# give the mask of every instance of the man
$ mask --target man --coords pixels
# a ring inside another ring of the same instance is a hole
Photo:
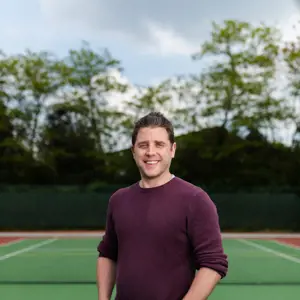
[[[106,231],[104,236],[98,247],[99,255],[97,267],[98,300],[110,300],[116,282],[117,300],[206,300],[222,277],[226,276],[228,267],[227,257],[223,250],[217,211],[214,204],[202,189],[175,176],[170,173],[171,162],[175,155],[176,146],[172,124],[161,113],[150,113],[138,121],[135,125],[132,136],[132,154],[141,175],[141,180],[131,186],[119,190],[112,195],[108,204]]]

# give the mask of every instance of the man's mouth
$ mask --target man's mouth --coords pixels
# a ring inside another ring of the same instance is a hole
[[[148,160],[150,161],[145,161],[146,164],[153,165],[157,164],[159,161],[155,160]]]

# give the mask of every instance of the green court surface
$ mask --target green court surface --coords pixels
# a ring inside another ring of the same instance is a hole
[[[60,237],[54,238],[30,238],[17,242],[0,245],[0,300],[42,300],[62,299],[66,300],[97,299],[96,276],[96,263],[97,253],[96,248],[101,237],[64,238]],[[290,300],[300,299],[300,248],[295,247],[269,240],[244,238],[240,239],[230,239],[224,238],[224,244],[225,250],[229,258],[229,272],[226,278],[221,281],[209,299],[214,300]]]

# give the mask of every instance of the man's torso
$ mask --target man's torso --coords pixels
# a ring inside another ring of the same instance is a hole
[[[133,192],[124,193],[124,195],[115,201],[114,205],[113,218],[118,241],[118,254],[117,283],[118,299],[123,300],[147,299],[170,300],[181,299],[187,291],[193,279],[194,273],[192,253],[191,247],[186,229],[186,203],[188,200],[175,189],[165,189],[161,188],[160,190],[140,190],[138,189]]]

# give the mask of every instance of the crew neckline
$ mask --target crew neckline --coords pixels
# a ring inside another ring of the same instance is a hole
[[[173,173],[172,175],[172,178],[167,182],[161,185],[153,187],[147,188],[141,187],[140,184],[140,179],[137,183],[136,181],[135,187],[141,192],[145,193],[149,193],[159,191],[168,187],[173,184],[174,180],[175,182],[176,177]]]

